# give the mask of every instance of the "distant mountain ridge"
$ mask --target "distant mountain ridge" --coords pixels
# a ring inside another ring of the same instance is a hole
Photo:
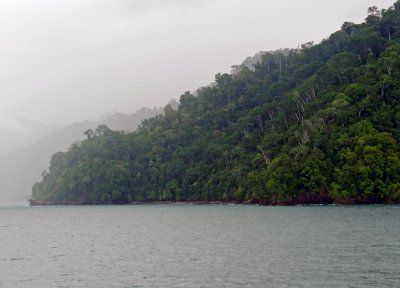
[[[83,134],[85,130],[94,129],[98,126],[103,124],[107,125],[110,129],[130,132],[135,130],[144,119],[158,115],[163,113],[163,107],[155,107],[153,108],[142,108],[131,114],[117,113],[112,113],[104,116],[97,120],[90,120],[68,125],[59,129],[54,129],[48,134],[38,139],[32,144],[27,147],[21,148],[5,155],[0,156],[0,201],[22,201],[30,194],[32,182],[39,181],[42,171],[48,169],[50,156],[59,151],[65,151],[73,143],[81,140],[85,138]],[[172,99],[169,103],[173,108],[177,108],[177,102]]]
[[[0,142],[0,155],[4,155],[12,152],[19,148],[25,148],[31,145],[43,137],[61,128],[63,124],[45,124],[35,121],[19,118],[11,117],[6,115],[2,115],[0,119],[0,134],[2,135],[2,139]]]

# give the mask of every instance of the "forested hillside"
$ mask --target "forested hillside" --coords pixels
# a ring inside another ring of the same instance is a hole
[[[41,179],[41,172],[48,168],[49,158],[58,151],[66,151],[71,143],[81,141],[86,137],[82,134],[85,130],[92,129],[100,125],[106,125],[113,129],[127,131],[134,131],[140,124],[142,120],[163,113],[163,107],[153,108],[142,108],[131,114],[115,113],[115,112],[100,119],[86,121],[74,123],[58,129],[51,133],[42,137],[34,143],[23,149],[18,149],[11,153],[4,155],[0,155],[0,182],[2,188],[0,192],[0,201],[24,201],[31,194],[32,183]],[[171,105],[177,106],[177,101],[170,101]]]
[[[43,180],[33,186],[32,204],[67,204],[126,203],[132,201],[229,201],[272,204],[319,203],[392,203],[400,200],[400,3],[399,0],[386,11],[371,7],[365,22],[361,24],[347,22],[336,32],[319,44],[308,43],[286,55],[282,53],[265,53],[253,71],[245,67],[233,75],[216,74],[216,86],[199,89],[194,95],[186,91],[180,98],[180,105],[177,111],[165,106],[165,115],[145,120],[137,131],[130,133],[115,132],[104,126],[86,133],[88,139],[79,144],[72,145],[68,152],[55,154],[52,158],[49,172],[43,175]]]

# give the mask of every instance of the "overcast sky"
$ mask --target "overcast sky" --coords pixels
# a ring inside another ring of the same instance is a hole
[[[318,42],[340,28],[344,21],[361,22],[366,16],[368,7],[374,5],[387,9],[395,0],[305,0],[299,1],[285,0],[80,0],[0,0],[0,120],[12,116],[48,122],[72,122],[94,117],[113,110],[131,112],[143,106],[162,106],[171,98],[178,98],[184,91],[193,90],[212,81],[216,72],[229,72],[232,65],[239,64],[248,56],[260,51],[296,46],[309,41]]]

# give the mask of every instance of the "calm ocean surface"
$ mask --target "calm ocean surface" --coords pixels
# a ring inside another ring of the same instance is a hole
[[[400,287],[400,206],[325,206],[291,207],[164,205],[132,206],[54,207],[19,207],[11,205],[0,207],[0,287],[12,288],[29,287],[204,287]]]

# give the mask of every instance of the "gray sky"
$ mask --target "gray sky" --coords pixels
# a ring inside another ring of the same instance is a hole
[[[48,122],[72,122],[94,117],[113,110],[131,113],[142,106],[162,106],[171,98],[177,98],[186,90],[194,90],[213,81],[215,73],[229,71],[232,65],[239,64],[247,57],[261,50],[272,50],[280,48],[293,47],[309,41],[318,41],[339,29],[344,21],[361,22],[366,16],[368,7],[374,5],[385,9],[396,0],[304,0],[300,1],[286,0],[76,0],[0,0],[0,122],[13,116]]]

